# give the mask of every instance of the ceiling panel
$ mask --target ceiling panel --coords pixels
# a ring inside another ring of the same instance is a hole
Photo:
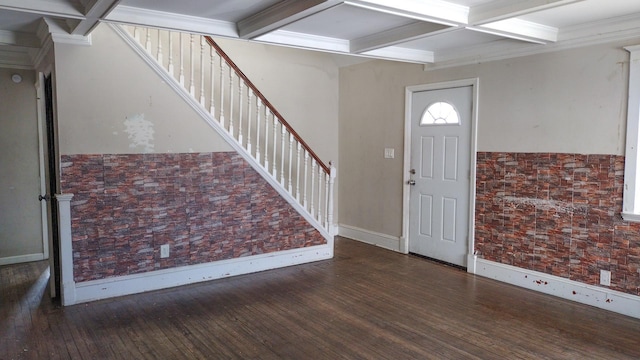
[[[320,36],[350,40],[402,26],[415,22],[415,20],[357,7],[346,5],[339,5],[312,16],[305,18],[282,28],[284,30],[303,33]]]
[[[21,32],[36,32],[39,22],[41,18],[41,15],[32,13],[14,11],[10,10],[0,10],[0,18],[1,30]]]

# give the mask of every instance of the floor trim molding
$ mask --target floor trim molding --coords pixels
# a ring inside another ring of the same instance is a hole
[[[374,245],[397,252],[401,252],[400,243],[400,239],[401,238],[381,233],[379,233],[348,225],[339,224],[339,235],[362,242],[369,244]]]
[[[597,286],[584,284],[579,282],[556,276],[481,259],[476,259],[475,274],[521,287],[600,308],[636,318],[640,318],[640,297]]]
[[[331,240],[328,244],[298,249],[287,250],[274,253],[264,254],[219,261],[210,263],[194,265],[105,279],[76,283],[71,287],[72,291],[64,298],[65,306],[91,301],[174,287],[179,286],[257,272],[333,258],[334,245]]]

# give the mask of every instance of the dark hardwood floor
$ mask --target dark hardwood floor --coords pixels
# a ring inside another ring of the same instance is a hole
[[[41,262],[0,267],[0,359],[298,359],[640,359],[640,320],[559,299],[468,274],[460,270],[415,257],[400,254],[338,237],[335,258],[331,260],[205,283],[62,308],[52,304],[47,295],[47,262]]]

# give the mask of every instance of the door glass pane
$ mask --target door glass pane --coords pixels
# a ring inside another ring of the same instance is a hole
[[[440,125],[459,124],[459,117],[458,113],[454,107],[450,104],[446,102],[436,102],[427,107],[422,116],[420,126],[429,125]]]

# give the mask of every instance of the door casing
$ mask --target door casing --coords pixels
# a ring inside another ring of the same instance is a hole
[[[400,252],[408,254],[409,244],[410,196],[411,190],[408,184],[410,177],[411,160],[412,122],[411,114],[413,93],[422,91],[437,90],[466,86],[472,86],[472,92],[471,135],[469,173],[470,174],[469,205],[468,214],[469,218],[467,264],[467,271],[475,274],[474,235],[475,231],[476,169],[478,107],[479,80],[480,79],[475,78],[419,85],[405,87],[405,124],[404,147],[403,184],[403,226],[402,235],[400,243]]]
[[[35,85],[37,97],[38,138],[39,167],[40,183],[40,195],[45,195],[47,192],[47,183],[45,151],[46,121],[45,117],[46,109],[44,89],[44,75],[41,71],[36,74],[37,80]],[[41,200],[41,209],[43,248],[43,256],[46,261],[50,258],[49,243],[49,223],[47,203]]]

